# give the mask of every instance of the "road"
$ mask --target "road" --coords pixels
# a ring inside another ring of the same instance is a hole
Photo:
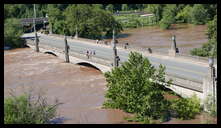
[[[160,57],[143,55],[146,56],[155,67],[158,67],[160,63],[161,64],[166,66],[166,73],[171,74],[184,78],[198,81],[202,81],[204,76],[207,75],[208,70],[208,66],[207,64],[203,64],[201,65],[197,63],[186,61],[182,61],[175,59]],[[79,42],[75,40],[68,39],[68,43],[70,47],[70,51],[74,52],[83,53],[85,54],[87,50],[95,50],[96,52],[96,57],[112,61],[113,56],[113,52],[112,48],[108,47],[103,47],[99,45]],[[43,44],[52,46],[58,48],[64,49],[64,39],[62,38],[49,36],[42,34],[40,34],[39,39],[40,40],[39,45]],[[129,51],[124,50],[120,49],[119,51],[118,49],[118,54],[121,60],[121,62],[127,61],[129,53]],[[24,34],[23,37],[34,37],[34,34]]]

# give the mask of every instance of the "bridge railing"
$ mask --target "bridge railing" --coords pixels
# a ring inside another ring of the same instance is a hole
[[[87,58],[86,54],[82,51],[78,52],[80,51],[75,51],[72,49],[70,49],[69,54],[70,55],[74,57],[76,57],[82,59],[86,61],[89,61],[100,64],[107,66],[111,66],[112,61],[105,58],[103,58],[99,57],[99,58],[94,55],[90,56],[89,59]],[[64,54],[64,49],[58,48],[55,47],[42,44],[38,45],[42,48],[47,49],[50,51],[58,52]],[[28,39],[27,42],[29,44],[33,45],[33,46],[35,45],[33,40]]]
[[[196,61],[208,63],[208,57],[202,57],[189,55],[185,54],[177,53],[175,57],[179,58],[188,59],[195,61],[198,60]],[[109,41],[100,40],[98,43],[97,42],[96,40],[83,38],[78,37],[77,41],[78,40],[79,40],[92,43],[94,44],[99,44],[107,46],[111,46],[111,42]],[[126,50],[133,51],[138,51],[148,53],[150,53],[149,48],[145,48],[134,45],[132,44],[130,44],[126,46],[127,47]],[[159,50],[156,48],[150,48],[151,50],[151,54],[155,54],[164,56],[167,55],[168,55],[168,51],[165,51]],[[121,43],[117,43],[117,47],[124,49],[125,49],[125,45],[127,43],[122,42]],[[52,34],[50,35],[55,36],[63,38],[65,36],[56,34]],[[68,39],[75,39],[71,36],[67,36]],[[215,60],[215,63],[217,63],[217,60]]]

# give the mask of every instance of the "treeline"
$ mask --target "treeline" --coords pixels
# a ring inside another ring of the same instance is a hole
[[[186,23],[198,25],[199,24],[208,24],[208,36],[212,33],[216,33],[216,25],[210,25],[215,24],[217,12],[217,4],[36,4],[36,13],[37,17],[44,17],[47,15],[49,19],[49,23],[52,33],[65,34],[71,36],[75,35],[77,31],[79,37],[95,39],[101,39],[107,37],[111,37],[113,29],[115,29],[117,34],[124,29],[122,27],[135,26],[135,27],[147,24],[149,25],[149,21],[145,21],[141,19],[137,18],[130,24],[121,22],[116,19],[121,19],[113,16],[113,13],[124,12],[144,11],[148,13],[153,13],[154,15],[153,19],[155,23],[164,29],[170,29],[172,24],[181,23]],[[33,18],[33,4],[4,4],[4,27],[7,28],[4,32],[5,39],[8,42],[14,42],[11,37],[19,37],[21,32],[16,28],[20,21],[11,18]],[[191,53],[194,55],[207,56],[211,55],[210,52],[216,45],[216,36],[211,37],[209,36],[209,43],[204,45],[202,49],[196,49]],[[130,20],[130,17],[126,18],[126,19]]]

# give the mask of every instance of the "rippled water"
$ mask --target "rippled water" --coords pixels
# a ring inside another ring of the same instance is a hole
[[[127,43],[142,47],[144,47],[148,48],[148,47],[159,50],[160,51],[168,51],[168,50],[171,46],[172,41],[171,39],[172,35],[176,35],[176,40],[177,46],[182,54],[189,54],[189,51],[194,48],[201,47],[203,43],[205,43],[208,41],[206,33],[207,27],[206,25],[199,25],[181,24],[177,25],[177,24],[172,26],[172,29],[168,30],[163,30],[156,26],[143,27],[143,28],[128,29],[123,31],[122,34],[118,35],[118,39],[119,43]]]
[[[4,52],[4,96],[9,96],[10,88],[15,90],[17,96],[18,95],[25,91],[28,91],[30,88],[36,92],[43,91],[51,104],[56,98],[64,104],[59,106],[58,111],[60,117],[55,120],[56,123],[121,123],[128,123],[124,119],[125,116],[129,116],[129,114],[125,113],[120,110],[112,109],[102,109],[101,107],[104,100],[104,95],[106,88],[106,82],[104,77],[102,73],[95,69],[77,65],[72,64],[64,63],[64,61],[53,56],[48,54],[36,53],[30,49],[26,48],[24,49],[20,49],[12,50]]]

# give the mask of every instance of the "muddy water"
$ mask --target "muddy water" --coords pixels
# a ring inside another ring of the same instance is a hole
[[[77,65],[64,63],[64,61],[53,56],[48,54],[36,53],[30,49],[26,48],[24,49],[20,49],[12,50],[4,52],[4,96],[6,97],[9,95],[10,89],[14,89],[16,96],[26,91],[32,90],[37,93],[40,92],[44,94],[48,99],[51,104],[56,98],[63,104],[59,106],[58,111],[60,117],[55,120],[56,123],[128,123],[124,119],[125,116],[129,116],[130,115],[119,110],[111,109],[101,109],[102,104],[104,101],[104,96],[106,88],[105,84],[106,84],[105,78],[101,72],[95,69]]]
[[[171,30],[163,30],[161,29],[157,26],[153,26],[140,28],[124,30],[121,35],[119,35],[118,39],[120,43],[127,43],[142,47],[150,47],[159,51],[168,51],[168,50],[171,46],[171,37],[172,35],[176,35],[176,39],[177,45],[179,49],[182,54],[189,54],[190,49],[201,47],[203,43],[205,43],[208,41],[206,33],[207,27],[206,25],[196,25],[181,24],[177,25],[173,25]]]

